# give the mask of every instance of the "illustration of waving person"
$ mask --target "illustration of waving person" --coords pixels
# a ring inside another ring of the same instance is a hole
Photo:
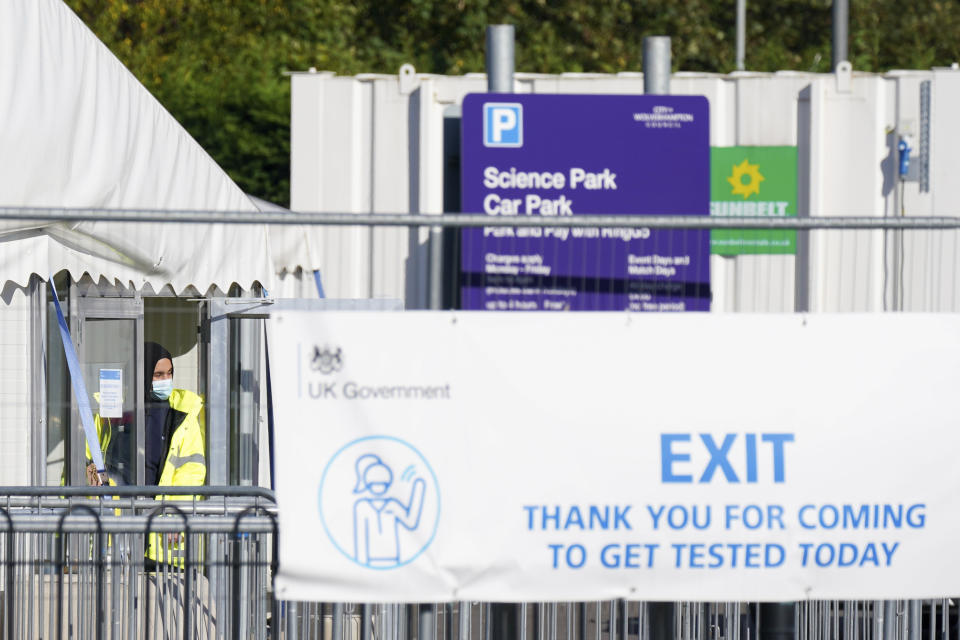
[[[406,504],[395,498],[386,495],[393,482],[393,471],[376,454],[364,454],[358,458],[355,465],[358,480],[353,493],[369,496],[357,498],[353,507],[354,540],[354,558],[361,565],[373,568],[390,568],[402,564],[400,545],[400,527],[413,531],[419,526],[421,513],[423,508],[426,483],[421,477],[414,481]]]

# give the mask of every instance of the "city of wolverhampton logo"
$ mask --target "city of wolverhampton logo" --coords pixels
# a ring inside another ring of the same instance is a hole
[[[342,350],[339,346],[334,350],[325,344],[322,349],[315,345],[313,349],[313,354],[311,360],[311,368],[323,374],[329,374],[341,369],[343,359],[342,354]]]
[[[742,195],[745,200],[751,195],[755,194],[759,195],[760,187],[759,183],[765,179],[760,173],[758,164],[750,164],[746,158],[739,165],[732,166],[732,173],[727,179],[732,187],[731,195]]]

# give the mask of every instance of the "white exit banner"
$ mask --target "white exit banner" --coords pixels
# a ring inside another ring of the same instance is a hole
[[[269,340],[275,416],[275,466],[280,526],[279,598],[318,601],[519,601],[625,599],[722,601],[925,598],[960,593],[960,464],[960,317],[952,315],[648,315],[609,313],[290,312],[273,315]]]

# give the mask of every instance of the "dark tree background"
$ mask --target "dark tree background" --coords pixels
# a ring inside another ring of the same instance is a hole
[[[367,72],[396,73],[402,63],[411,62],[420,73],[455,74],[484,71],[484,26],[503,22],[516,25],[516,70],[536,73],[640,71],[643,38],[648,35],[671,35],[674,69],[723,73],[733,70],[735,58],[735,0],[520,0],[134,0],[66,0],[75,11],[246,192],[285,205],[289,199],[290,80],[283,73],[315,67],[345,75]],[[960,60],[960,0],[851,0],[850,56],[855,69],[880,72],[892,69],[926,69]],[[759,71],[792,70],[823,72],[830,71],[831,0],[748,1],[746,68]]]

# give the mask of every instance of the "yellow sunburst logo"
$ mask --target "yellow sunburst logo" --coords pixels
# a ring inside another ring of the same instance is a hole
[[[742,195],[745,200],[752,194],[759,194],[760,184],[764,179],[763,175],[759,171],[759,164],[749,164],[746,158],[738,165],[734,165],[732,169],[732,174],[726,179],[733,187],[731,193],[733,195]]]

